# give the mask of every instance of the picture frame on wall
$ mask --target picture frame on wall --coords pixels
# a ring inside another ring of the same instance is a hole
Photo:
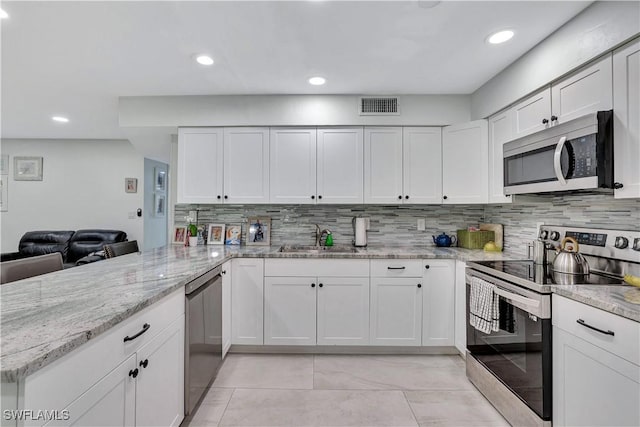
[[[166,171],[160,168],[154,168],[154,174],[155,190],[159,192],[164,193],[166,192]]]
[[[207,237],[208,235],[207,245],[221,245],[225,243],[225,224],[208,224],[208,230]]]
[[[271,218],[267,217],[250,217],[246,232],[247,234],[246,241],[247,245],[270,245]]]
[[[0,174],[0,211],[4,212],[8,211],[8,174]]]
[[[241,225],[230,225],[226,227],[225,234],[225,245],[241,245]]]
[[[14,158],[14,181],[43,181],[43,157],[34,157],[18,156]]]
[[[137,193],[137,178],[125,178],[125,192],[128,193]]]
[[[183,244],[183,246],[186,242],[187,236],[187,227],[185,226],[174,226],[173,232],[172,235],[172,244]]]
[[[165,216],[166,196],[162,194],[159,194],[155,193],[154,196],[154,216],[157,217],[163,217]]]

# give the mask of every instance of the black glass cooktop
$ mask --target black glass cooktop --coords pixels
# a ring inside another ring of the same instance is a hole
[[[623,284],[621,279],[615,278],[593,273],[585,276],[573,277],[569,275],[555,273],[551,270],[550,266],[538,265],[529,260],[507,260],[503,261],[476,261],[475,263],[521,279],[526,280],[542,285],[567,284],[613,285]]]

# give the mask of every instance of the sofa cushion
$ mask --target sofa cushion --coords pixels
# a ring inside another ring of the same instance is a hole
[[[119,230],[110,230],[93,229],[89,230],[79,230],[74,234],[69,243],[69,250],[65,262],[68,263],[74,263],[88,254],[102,250],[105,244],[125,241],[128,235],[124,232]]]
[[[25,256],[34,256],[47,254],[57,252],[61,253],[64,260],[67,255],[69,242],[75,231],[31,231],[24,234],[21,239],[19,245],[19,252]]]

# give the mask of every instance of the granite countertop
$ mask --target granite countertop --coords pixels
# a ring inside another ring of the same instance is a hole
[[[225,261],[235,257],[314,258],[445,258],[465,261],[505,259],[509,255],[458,248],[438,248],[433,246],[413,247],[379,247],[357,248],[354,253],[324,253],[319,254],[281,253],[278,246],[203,246],[195,247],[171,246],[164,248],[119,257],[7,284],[0,286],[0,324],[1,328],[0,375],[2,382],[16,382],[61,357],[141,310],[182,287],[187,283]]]
[[[132,254],[3,285],[0,288],[0,324],[1,328],[0,375],[2,382],[15,382],[40,369],[178,289],[226,260],[237,257],[258,258],[329,258],[372,259],[392,258],[423,259],[436,258],[466,261],[496,260],[517,258],[504,253],[495,253],[459,248],[438,248],[433,246],[356,248],[352,253],[324,251],[317,253],[281,253],[278,246],[203,246],[195,247],[171,246],[164,248]],[[640,306],[624,301],[623,293],[631,286],[556,286],[554,292],[584,303],[640,322]]]
[[[553,292],[557,294],[600,309],[635,321],[640,323],[640,304],[634,304],[625,300],[624,294],[639,289],[629,285],[558,285],[553,287]]]

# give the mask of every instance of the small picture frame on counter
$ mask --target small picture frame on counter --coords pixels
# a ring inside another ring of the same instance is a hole
[[[186,243],[187,235],[187,227],[185,226],[174,226],[173,232],[172,235],[172,244],[180,244],[184,245]]]
[[[246,234],[247,232],[247,245],[270,245],[271,218],[267,217],[250,217],[249,219]]]
[[[208,235],[207,244],[210,245],[221,245],[225,243],[225,224],[208,224],[208,230],[207,237]]]
[[[225,239],[224,241],[225,245],[241,245],[241,225],[230,225],[226,227],[225,235]]]

